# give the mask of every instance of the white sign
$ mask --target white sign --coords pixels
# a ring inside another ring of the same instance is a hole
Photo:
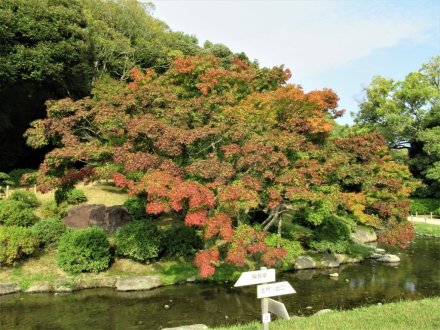
[[[246,272],[245,272],[240,275],[240,277],[234,285],[234,287],[237,287],[246,286],[264,283],[273,282],[275,281],[275,269],[264,269],[262,270]]]
[[[271,317],[270,313],[264,313],[262,316],[262,322],[263,324],[270,323],[271,321]]]
[[[257,288],[257,298],[264,298],[284,295],[296,293],[296,292],[290,284],[289,282],[285,281],[281,282],[279,282],[268,284],[258,285]]]
[[[291,318],[290,317],[284,304],[275,300],[268,298],[268,311],[275,314],[276,315],[281,318],[289,320]]]

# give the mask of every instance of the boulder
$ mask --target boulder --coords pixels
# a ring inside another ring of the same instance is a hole
[[[374,252],[374,253],[383,255],[387,252],[385,250],[380,248],[376,248]]]
[[[339,267],[339,266],[341,262],[339,260],[341,259],[334,255],[328,254],[322,254],[321,257],[321,265],[326,268],[332,268]]]
[[[164,328],[161,330],[199,330],[208,329],[208,327],[206,325],[202,324],[196,324],[192,325],[182,326],[170,328]]]
[[[362,244],[370,242],[373,242],[377,240],[377,236],[375,232],[372,228],[363,226],[356,226],[358,227],[354,227],[354,230],[351,235],[351,239],[356,243],[358,244]]]
[[[116,289],[119,291],[131,291],[148,290],[162,286],[162,281],[160,276],[138,276],[134,277],[124,278],[116,280]]]
[[[339,276],[339,274],[337,273],[332,273],[328,275],[332,278],[338,278]]]
[[[294,265],[294,269],[298,270],[303,269],[309,269],[316,268],[316,262],[309,256],[299,256],[295,261]]]
[[[94,225],[99,227],[109,232],[113,232],[118,228],[133,220],[126,207],[120,205],[108,207],[102,204],[83,204],[69,210],[67,215],[63,220],[67,226],[75,228],[85,228]]]
[[[21,291],[21,289],[19,285],[15,283],[0,283],[0,295],[4,295],[14,293]]]
[[[52,285],[46,282],[41,282],[39,283],[35,283],[30,286],[25,292],[28,293],[39,293],[52,292],[53,290],[53,289]]]
[[[72,286],[72,279],[66,278],[58,278],[60,279],[56,279],[53,283],[54,292],[59,293],[70,293],[74,291],[73,287]]]
[[[324,309],[320,310],[313,315],[318,315],[325,314],[330,312],[334,312],[333,311],[332,309]]]
[[[367,258],[372,259],[378,259],[382,257],[384,255],[376,253],[373,253],[368,256],[367,257]]]
[[[381,257],[382,258],[377,259],[377,261],[387,263],[396,263],[400,262],[400,258],[398,256],[390,254],[386,254]]]

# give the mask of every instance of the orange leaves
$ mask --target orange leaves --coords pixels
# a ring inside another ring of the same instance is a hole
[[[198,267],[199,271],[199,275],[202,277],[207,277],[214,274],[215,273],[215,269],[214,265],[218,263],[219,261],[219,252],[217,248],[211,248],[213,249],[204,250],[197,252],[195,259],[195,265]]]

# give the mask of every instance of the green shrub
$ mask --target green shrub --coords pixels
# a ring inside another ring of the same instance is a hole
[[[0,227],[0,264],[4,264],[11,265],[16,261],[24,257],[32,254],[38,246],[38,240],[36,236],[32,233],[30,229],[26,228],[13,226],[9,227]]]
[[[87,197],[85,195],[84,191],[80,189],[72,189],[66,193],[66,202],[71,205],[76,205],[87,201]]]
[[[195,228],[186,226],[175,226],[167,230],[164,234],[163,243],[164,253],[168,256],[172,257],[189,256],[193,255],[199,250],[203,248],[203,242],[201,238],[197,235]]]
[[[60,219],[64,218],[67,213],[67,209],[68,205],[65,202],[58,205],[55,201],[51,201],[44,203],[40,209],[40,213],[43,218],[56,218]]]
[[[131,222],[117,230],[115,236],[116,248],[116,252],[118,255],[128,257],[136,261],[147,262],[158,257],[161,250],[162,233],[158,230],[156,226],[145,220],[137,220]]]
[[[412,198],[411,201],[410,206],[410,210],[411,214],[428,214],[432,212],[437,214],[439,208],[440,210],[440,199],[434,198]]]
[[[308,243],[310,248],[314,249],[319,252],[339,253],[343,253],[347,251],[350,245],[351,237],[351,227],[343,221],[345,220],[335,215],[333,215],[325,218],[321,225],[317,226],[314,230],[313,234],[312,241]]]
[[[132,215],[133,219],[140,219],[145,218],[147,217],[146,210],[146,199],[145,197],[135,196],[136,197],[131,197],[126,200],[123,204],[127,209],[130,214]]]
[[[32,232],[35,234],[39,241],[40,245],[45,247],[50,248],[54,247],[60,238],[64,233],[66,231],[66,227],[64,223],[60,219],[54,218],[48,218],[50,219],[43,220],[36,223],[32,228]]]
[[[30,226],[37,222],[39,219],[34,213],[33,209],[29,208],[29,205],[23,202],[14,200],[4,200],[0,202],[0,223],[3,223],[8,226]]]
[[[331,253],[344,253],[348,251],[350,247],[350,243],[347,241],[337,241],[335,242],[323,240],[324,241],[313,241],[309,243],[310,248],[322,253],[326,252]]]
[[[20,182],[22,177],[24,174],[33,173],[37,171],[38,170],[26,168],[22,168],[20,169],[15,169],[9,172],[8,174],[12,181],[14,186],[20,186]]]
[[[299,242],[290,240],[279,236],[280,235],[269,233],[265,239],[265,243],[270,247],[279,247],[284,249],[287,253],[283,259],[287,264],[289,266],[294,264],[296,258],[304,252],[303,248]]]
[[[68,230],[60,239],[58,244],[57,261],[60,268],[69,273],[74,274],[85,272],[98,272],[108,268],[111,259],[110,250],[110,246],[105,233],[101,228],[87,228],[86,229],[72,230]]]
[[[10,199],[13,200],[20,201],[25,203],[30,206],[28,207],[34,208],[38,207],[40,204],[35,194],[29,191],[21,190],[17,190],[12,193]]]

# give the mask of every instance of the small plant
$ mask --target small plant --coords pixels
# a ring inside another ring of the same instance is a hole
[[[27,226],[31,226],[40,219],[35,215],[34,210],[29,207],[29,205],[23,202],[14,200],[4,200],[0,202],[0,222],[8,226],[21,226],[25,227]]]
[[[131,197],[126,200],[123,204],[127,209],[129,213],[129,215],[130,213],[135,220],[142,219],[147,217],[146,210],[146,197],[137,196],[135,197]]]
[[[0,264],[12,265],[16,261],[26,256],[31,255],[35,251],[38,246],[38,240],[36,236],[32,233],[30,229],[26,228],[13,226],[9,227],[0,227]]]
[[[50,201],[43,204],[40,210],[40,213],[43,218],[56,218],[60,219],[64,218],[67,213],[67,209],[68,205],[65,202],[58,205],[55,201]]]
[[[350,245],[351,236],[350,238],[351,230],[350,226],[346,224],[342,218],[332,215],[334,216],[327,216],[321,225],[317,226],[314,230],[312,241],[308,243],[310,248],[314,249],[319,252],[340,253],[345,253],[348,249]]]
[[[198,236],[196,231],[194,227],[180,226],[175,226],[177,227],[172,227],[166,231],[165,230],[163,241],[164,253],[168,256],[172,257],[191,256],[195,254],[199,250],[203,248],[203,243],[202,239]]]
[[[134,260],[144,262],[148,262],[158,257],[161,251],[162,241],[162,234],[155,225],[143,220],[137,220],[131,222],[117,230],[115,235],[116,247],[116,252],[118,255],[128,257]]]
[[[66,195],[66,202],[71,205],[76,205],[87,201],[87,197],[85,195],[84,191],[80,189],[73,189],[69,191],[68,191]]]
[[[22,202],[27,204],[29,207],[34,208],[38,207],[40,204],[35,194],[29,191],[21,190],[17,190],[12,193],[10,199],[13,200]]]
[[[87,228],[86,229],[72,230],[68,230],[60,239],[58,244],[57,261],[60,268],[69,273],[76,274],[83,272],[98,272],[108,268],[111,259],[110,246],[105,233],[101,228]]]
[[[381,232],[379,232],[378,237],[378,242],[394,246],[398,246],[401,248],[405,248],[414,237],[415,235],[415,231],[413,225],[407,221],[402,223],[398,224],[391,228]]]
[[[53,248],[64,233],[66,231],[66,227],[64,223],[60,219],[54,218],[50,218],[37,222],[32,228],[32,232],[35,234],[39,241],[41,246],[48,248]]]
[[[287,266],[293,265],[296,258],[304,252],[304,251],[300,243],[296,241],[292,241],[288,239],[280,237],[279,235],[271,233],[267,235],[265,239],[265,243],[270,247],[279,248],[283,248],[287,252],[285,257],[282,259],[286,262]]]

